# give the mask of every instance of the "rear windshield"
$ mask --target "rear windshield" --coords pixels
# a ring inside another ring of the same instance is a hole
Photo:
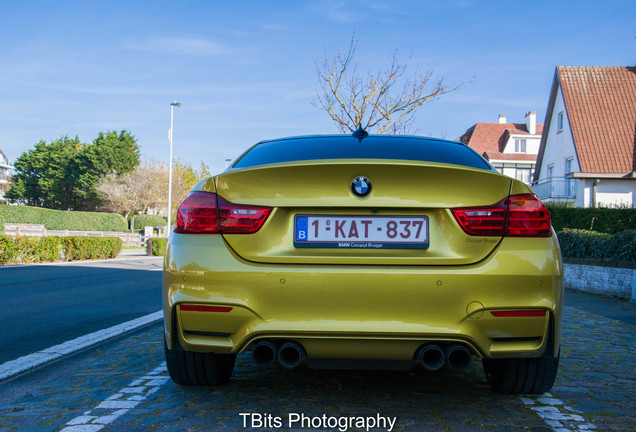
[[[413,137],[385,136],[370,136],[360,141],[356,138],[349,136],[318,136],[316,137],[301,137],[262,142],[256,145],[246,152],[233,164],[233,168],[246,168],[259,165],[286,162],[325,159],[385,159],[423,161],[453,164],[487,170],[492,170],[491,166],[477,153],[470,148],[460,143],[442,140]]]

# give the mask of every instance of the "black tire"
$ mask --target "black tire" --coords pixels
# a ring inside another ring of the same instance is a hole
[[[168,348],[164,339],[164,347],[167,369],[173,381],[179,385],[188,386],[218,386],[228,383],[231,377],[233,371],[236,355],[232,354],[224,354],[193,352],[183,350],[177,343],[173,350]]]
[[[556,357],[501,359],[483,359],[483,365],[487,380],[492,390],[499,393],[514,394],[541,394],[550,390],[555,382],[558,370],[560,354]]]

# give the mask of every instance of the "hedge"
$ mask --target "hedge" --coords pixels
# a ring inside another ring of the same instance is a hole
[[[557,234],[561,249],[564,258],[580,258],[612,262],[636,262],[636,230],[625,231],[614,235],[585,230],[564,229]],[[152,238],[152,255],[157,256],[162,256],[164,255],[167,242],[167,238]]]
[[[122,248],[122,241],[120,238],[108,237],[95,237],[72,236],[64,238],[65,257],[67,261],[82,260],[101,259],[114,258],[118,256]]]
[[[566,229],[561,231],[557,234],[563,257],[566,258],[571,258],[603,261],[608,262],[636,262],[636,230],[623,231],[615,235],[586,230]]]
[[[550,205],[546,205],[549,211],[552,225],[557,233],[567,228],[581,230],[595,231],[601,233],[615,234],[622,231],[636,229],[636,209],[630,208],[570,208],[562,206]]]
[[[39,207],[0,205],[0,211],[3,223],[42,224],[48,230],[68,230],[91,231],[102,231],[123,232],[128,231],[127,223],[125,218],[119,214],[92,212],[67,211],[47,209]]]
[[[16,237],[0,235],[0,265],[13,264],[21,264],[45,262],[66,261],[114,258],[121,252],[122,240],[114,237],[87,237],[79,236],[59,237],[55,236],[45,237]]]
[[[152,255],[155,256],[162,256],[164,255],[167,243],[167,239],[165,238],[152,238]]]
[[[134,230],[143,230],[145,226],[151,226],[156,227],[160,225],[166,227],[167,223],[165,218],[159,216],[149,215],[145,215],[147,214],[141,215],[137,214],[130,217],[134,219],[134,226],[131,228]]]

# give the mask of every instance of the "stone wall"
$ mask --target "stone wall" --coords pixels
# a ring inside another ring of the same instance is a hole
[[[636,269],[617,268],[574,264],[564,264],[564,282],[566,288],[627,299],[636,304]]]
[[[108,237],[114,237],[121,238],[123,246],[145,246],[147,238],[138,233],[123,232],[85,231],[59,230],[46,230],[43,224],[18,224],[6,223],[4,226],[5,234],[11,236],[40,236],[85,236]]]

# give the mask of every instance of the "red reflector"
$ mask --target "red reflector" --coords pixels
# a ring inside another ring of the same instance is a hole
[[[523,194],[521,195],[514,195],[490,206],[450,209],[453,215],[463,230],[471,236],[526,237],[551,237],[551,225],[548,211],[535,194]]]
[[[229,312],[234,308],[230,307],[216,306],[194,305],[179,305],[180,310],[183,311],[209,312]]]
[[[491,311],[491,314],[496,317],[538,317],[547,315],[545,310],[513,310],[511,311]]]

